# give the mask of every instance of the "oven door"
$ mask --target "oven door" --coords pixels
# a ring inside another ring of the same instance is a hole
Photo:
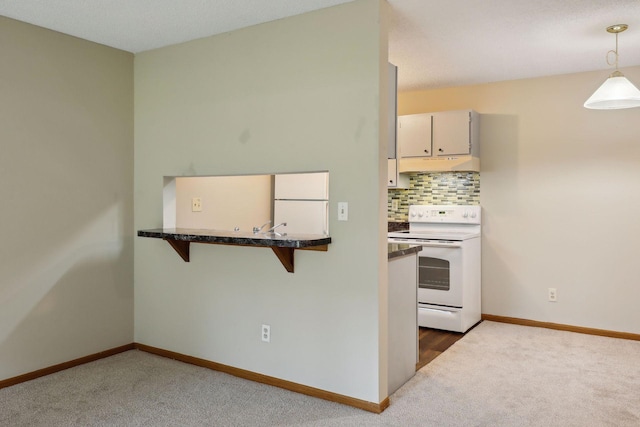
[[[463,298],[462,273],[462,241],[406,239],[393,238],[389,241],[416,244],[422,245],[422,249],[418,254],[418,303],[447,307],[462,308]]]

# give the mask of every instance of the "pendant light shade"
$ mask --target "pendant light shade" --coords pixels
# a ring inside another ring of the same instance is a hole
[[[591,109],[620,109],[638,107],[640,106],[640,90],[621,73],[618,71],[612,74],[593,94],[585,103],[584,107]]]
[[[611,51],[607,52],[607,63],[610,65],[615,65],[616,69],[609,77],[593,94],[584,104],[584,108],[595,109],[622,109],[627,108],[640,107],[640,90],[623,75],[618,69],[618,33],[624,31],[629,27],[625,24],[618,24],[606,28],[607,32],[616,34],[616,49]],[[610,63],[609,56],[612,52],[615,59],[613,64]]]

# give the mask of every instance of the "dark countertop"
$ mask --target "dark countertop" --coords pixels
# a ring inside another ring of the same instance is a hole
[[[175,228],[168,228],[164,229],[151,229],[138,231],[138,236],[191,242],[212,243],[270,247],[297,248],[306,248],[323,245],[331,244],[331,237],[325,235],[305,234],[287,234],[279,235],[272,233],[266,233],[254,234],[250,232],[222,230]]]
[[[408,230],[409,228],[409,223],[407,222],[388,222],[388,232],[395,232],[399,231]]]
[[[402,243],[388,243],[388,260],[389,260],[403,256],[412,254],[416,254],[422,250],[422,246],[418,245],[413,245]]]

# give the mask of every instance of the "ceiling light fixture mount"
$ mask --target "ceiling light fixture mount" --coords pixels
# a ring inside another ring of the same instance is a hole
[[[616,34],[624,31],[628,29],[628,25],[626,24],[615,24],[617,25],[613,25],[606,28],[607,32]]]
[[[607,52],[606,60],[608,65],[615,65],[615,70],[584,104],[584,108],[595,109],[618,109],[640,107],[640,90],[629,81],[618,69],[618,34],[628,29],[628,25],[624,24],[616,24],[606,28],[606,31],[616,35],[616,48]],[[610,60],[610,54],[614,54],[614,59],[613,64]]]

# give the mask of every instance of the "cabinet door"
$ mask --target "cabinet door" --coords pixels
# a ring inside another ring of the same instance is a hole
[[[389,62],[388,66],[389,74],[389,92],[388,109],[389,107],[388,116],[388,159],[393,159],[397,158],[397,142],[396,138],[397,122],[397,67]]]
[[[388,184],[388,188],[408,189],[410,180],[408,174],[398,174],[398,168],[397,159],[388,159],[388,178],[387,182]]]
[[[312,200],[328,200],[328,186],[329,172],[315,172],[313,173],[305,173],[279,174],[275,175],[275,182],[274,199]]]
[[[287,225],[277,230],[281,233],[285,232],[289,234],[328,234],[328,201],[314,200],[274,200],[274,224],[288,223]]]
[[[457,155],[464,155],[470,153],[470,111],[466,110],[462,111],[450,111],[435,113],[433,115],[433,149],[436,156]]]
[[[395,188],[397,184],[397,160],[395,159],[388,159],[388,187],[390,187]]]
[[[413,115],[398,116],[398,124],[397,139],[400,149],[400,157],[430,157],[432,154],[432,114],[415,114]]]

